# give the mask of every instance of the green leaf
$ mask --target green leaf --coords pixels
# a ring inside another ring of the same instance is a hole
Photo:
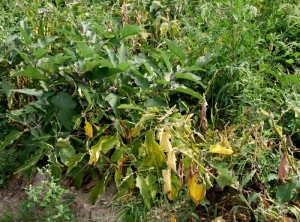
[[[40,48],[46,48],[47,46],[58,38],[57,36],[48,36],[44,38],[40,38],[36,41],[38,41],[38,44]]]
[[[169,49],[182,60],[185,60],[186,56],[183,51],[182,47],[178,46],[176,42],[177,41],[173,41],[166,39],[165,40],[167,44]]]
[[[70,143],[69,138],[70,137],[65,138],[67,139],[59,138],[56,144],[56,146],[60,148],[59,153],[60,159],[63,164],[68,165],[69,162],[72,157],[75,156],[76,152],[76,151],[72,146]]]
[[[195,65],[194,65],[190,67],[185,67],[183,70],[183,72],[198,71],[208,72],[205,70],[207,69],[204,69]]]
[[[75,186],[78,188],[80,188],[82,184],[83,178],[85,174],[87,166],[85,165],[79,164],[71,170],[67,175],[73,178]]]
[[[185,86],[181,85],[177,87],[177,85],[174,90],[175,91],[187,94],[192,96],[202,101],[203,101],[203,97],[197,92],[196,92],[189,88]]]
[[[144,89],[148,89],[150,88],[150,84],[148,79],[146,78],[136,70],[131,70],[133,71],[128,73],[128,74],[134,81],[136,85]]]
[[[30,61],[29,56],[25,53],[21,52],[20,50],[16,49],[16,50],[20,56],[24,59],[25,62],[30,63]]]
[[[16,92],[20,93],[34,96],[39,97],[41,97],[43,95],[43,91],[34,89],[14,89],[10,91],[12,92]]]
[[[16,140],[20,138],[20,137],[23,133],[24,132],[20,132],[15,130],[16,131],[12,131],[9,135],[7,135],[2,143],[0,143],[0,150],[4,148],[9,145],[10,145]]]
[[[127,60],[127,50],[123,43],[122,43],[120,47],[119,52],[118,58],[119,60],[119,64],[123,62],[126,62]]]
[[[184,79],[192,81],[200,85],[205,89],[206,89],[206,87],[201,81],[201,77],[198,76],[194,74],[190,73],[176,73],[175,75],[176,79]]]
[[[41,58],[48,53],[48,50],[43,48],[37,48],[39,49],[35,49],[34,48],[33,53],[35,57],[36,60],[37,58],[37,60]]]
[[[83,65],[82,70],[84,73],[88,72],[92,70],[96,67],[100,65],[98,64],[102,63],[98,60],[94,60],[90,61],[86,60]]]
[[[144,106],[147,107],[167,107],[167,105],[162,99],[158,98],[154,98],[152,99],[148,99],[144,102]]]
[[[50,78],[45,75],[41,73],[40,72],[39,70],[33,67],[28,67],[28,68],[22,71],[14,72],[14,73],[10,75],[13,76],[20,76],[27,77],[35,79],[47,81]]]
[[[123,156],[123,152],[124,152],[122,148],[121,149],[120,147],[116,149],[111,157],[111,161],[116,162]]]
[[[149,190],[148,187],[146,179],[141,176],[137,175],[136,182],[136,186],[140,189],[140,193],[143,198],[145,203],[149,210],[151,207],[150,196],[148,190]]]
[[[71,157],[68,163],[67,164],[68,167],[67,172],[68,173],[75,167],[79,164],[78,163],[82,162],[83,159],[86,154],[87,153],[79,153],[75,155],[76,156]]]
[[[87,200],[93,204],[94,205],[96,201],[99,197],[105,190],[109,174],[110,174],[110,170],[106,170],[106,171],[103,177],[96,185],[91,191],[90,195]]]
[[[84,57],[85,58],[92,57],[94,54],[93,50],[88,46],[86,42],[77,42],[77,45],[80,51],[80,55]]]
[[[62,170],[60,165],[56,165],[52,164],[50,166],[51,177],[52,175],[55,179],[59,179],[61,178]],[[56,182],[59,183],[59,181]]]
[[[20,167],[18,169],[14,174],[16,174],[20,172],[28,169],[31,168],[36,165],[36,164],[39,160],[43,158],[44,154],[45,153],[37,153],[33,155],[31,155],[30,159],[29,159]]]
[[[140,107],[136,105],[130,104],[123,104],[119,106],[116,108],[121,109],[136,110],[142,111],[144,110]]]
[[[201,67],[205,66],[206,65],[210,62],[212,61],[213,55],[212,53],[209,53],[205,54],[205,55],[198,58],[195,65]]]
[[[109,104],[113,110],[117,118],[120,116],[120,109],[119,111],[118,107],[120,103],[119,98],[116,94],[112,93],[111,92],[108,96],[107,94],[107,98],[106,96],[105,99]]]
[[[276,196],[277,201],[281,203],[285,203],[290,201],[296,199],[299,193],[299,181],[294,181],[296,182],[292,182],[280,185],[277,189]]]
[[[165,52],[163,51],[161,51],[161,55],[167,67],[168,71],[168,72],[172,72],[172,66]]]
[[[102,136],[97,144],[91,147],[90,152],[90,159],[89,164],[95,163],[99,160],[100,156],[100,152],[103,152],[101,153],[105,154],[111,149],[117,145],[119,144],[119,137],[115,136],[111,136],[107,135],[108,136]]]
[[[20,21],[20,25],[19,29],[23,38],[24,38],[26,45],[28,45],[32,42],[30,36],[30,30],[28,29],[26,21],[22,21],[24,20]]]
[[[120,29],[121,39],[122,37],[122,39],[127,37],[130,36],[138,34],[141,32],[141,28],[139,26],[135,25],[131,25],[125,24],[125,26]]]

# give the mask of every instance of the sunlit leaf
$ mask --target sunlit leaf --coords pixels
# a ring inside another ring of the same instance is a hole
[[[169,167],[175,172],[177,172],[176,167],[176,156],[174,150],[173,150],[167,154],[168,156],[167,163],[168,167]]]
[[[160,131],[160,144],[161,148],[167,152],[171,152],[173,150],[170,140],[171,136],[169,132],[162,131],[161,133]]]
[[[42,74],[39,70],[33,67],[28,67],[28,68],[22,71],[14,72],[14,73],[10,75],[13,76],[20,76],[27,77],[39,80],[43,80],[47,81],[49,79],[46,75]]]
[[[123,104],[119,106],[116,108],[121,109],[136,110],[142,111],[144,110],[140,107],[136,105],[130,104]]]
[[[65,164],[66,165],[68,164],[70,159],[76,154],[76,151],[71,144],[69,140],[70,138],[68,137],[64,139],[63,138],[59,138],[56,144],[57,147],[61,149],[59,149],[59,154],[61,162]]]
[[[224,154],[231,155],[233,152],[232,148],[229,146],[224,146],[218,143],[210,146],[210,151],[208,152],[220,154]]]
[[[93,128],[91,124],[87,121],[85,121],[85,127],[84,125],[85,133],[88,137],[88,138],[92,138],[93,136]]]
[[[205,184],[201,182],[200,178],[195,175],[188,181],[188,185],[189,195],[193,201],[194,201],[196,205],[198,205],[200,201],[204,199],[206,193],[206,189]]]
[[[213,220],[210,222],[226,222],[223,218],[223,216],[218,216],[220,217],[217,217]]]

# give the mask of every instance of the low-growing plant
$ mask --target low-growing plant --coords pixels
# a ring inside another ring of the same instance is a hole
[[[72,203],[71,199],[67,195],[69,191],[60,187],[59,181],[53,178],[49,169],[45,167],[45,168],[41,169],[37,169],[39,174],[43,177],[39,184],[35,186],[29,185],[29,187],[25,188],[26,192],[28,196],[28,200],[26,201],[28,209],[34,209],[34,211],[38,212],[39,218],[44,218],[45,221],[76,221],[75,215],[73,211],[71,211],[70,206]]]
[[[16,150],[14,149],[9,149],[3,148],[5,149],[0,149],[0,188],[5,185],[5,183],[6,181],[15,170],[17,167],[17,159]]]

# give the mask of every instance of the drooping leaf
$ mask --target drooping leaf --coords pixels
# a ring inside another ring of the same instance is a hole
[[[12,92],[16,92],[20,93],[34,96],[39,97],[41,97],[43,95],[43,91],[34,89],[14,89],[10,91]]]
[[[171,172],[170,168],[169,168],[165,170],[162,170],[162,174],[164,183],[163,186],[163,190],[164,194],[166,194],[167,195],[169,200],[173,200],[172,197],[171,193],[172,191],[171,173]]]
[[[197,205],[201,202],[200,201],[204,199],[206,193],[206,189],[205,184],[201,182],[200,178],[197,177],[197,175],[195,175],[188,181],[188,185],[189,195],[196,205]]]
[[[231,147],[229,146],[224,146],[218,143],[210,146],[210,151],[208,151],[212,153],[223,154],[229,155],[233,154],[233,151]]]
[[[202,101],[203,99],[203,98],[199,93],[192,90],[192,89],[182,85],[178,86],[173,87],[175,88],[174,90],[178,92],[184,93],[192,96]]]
[[[96,201],[99,197],[105,190],[108,179],[108,177],[110,173],[110,172],[111,171],[107,170],[104,175],[103,177],[96,185],[91,191],[89,196],[87,200],[93,204],[93,206],[96,202]]]
[[[112,136],[106,135],[108,136],[102,136],[97,144],[91,147],[90,152],[90,157],[89,164],[96,163],[98,160],[100,156],[100,152],[103,152],[101,153],[105,154],[111,149],[119,143],[119,138],[116,136]]]
[[[49,80],[49,77],[48,77],[40,72],[39,70],[33,67],[29,67],[27,68],[26,69],[22,71],[14,72],[14,73],[10,75],[13,76],[20,76],[27,77],[39,80],[43,80],[45,81]]]
[[[165,131],[162,131],[160,134],[160,145],[162,149],[169,153],[173,150],[170,140],[171,136],[169,132]]]
[[[283,182],[285,182],[285,179],[288,174],[289,174],[288,165],[288,160],[286,155],[284,152],[284,155],[283,155],[278,168],[278,173],[279,179]]]
[[[176,167],[176,160],[177,160],[176,158],[175,151],[173,150],[167,154],[168,158],[167,156],[167,163],[168,167],[169,167],[175,172],[177,172]]]
[[[19,139],[22,135],[24,133],[16,130],[13,131],[8,135],[5,137],[4,141],[0,143],[0,150],[8,146],[9,145],[11,145],[14,141]]]
[[[45,154],[46,153],[37,152],[36,154],[32,155],[31,155],[30,159],[26,160],[26,161],[22,166],[18,168],[16,172],[13,173],[16,174],[20,172],[24,171],[35,166],[39,160],[41,160]]]
[[[91,124],[87,121],[85,121],[85,127],[84,125],[85,133],[88,137],[88,138],[92,138],[93,136],[93,128]]]
[[[76,151],[71,144],[69,140],[69,137],[68,137],[64,139],[63,138],[59,138],[57,141],[56,145],[59,149],[60,147],[59,154],[61,162],[65,164],[66,165],[68,165],[69,162],[72,157],[75,156],[76,152]]]
[[[86,154],[87,153],[79,153],[75,155],[76,156],[71,157],[67,165],[68,167],[67,173],[69,173],[72,169],[78,165],[78,163],[82,162],[83,159]]]
[[[201,81],[201,77],[198,76],[194,74],[190,73],[176,73],[175,75],[176,79],[184,79],[189,80],[196,83],[200,85],[205,89],[206,89],[206,87]]]
[[[133,25],[125,24],[124,27],[123,26],[120,30],[121,38],[123,39],[130,36],[138,34],[141,32],[141,28],[139,26],[135,25]]]
[[[137,175],[136,181],[136,185],[139,189],[140,190],[140,194],[141,194],[144,200],[145,204],[148,208],[149,210],[151,207],[151,205],[149,192],[149,188],[148,186],[145,178],[141,176]]]

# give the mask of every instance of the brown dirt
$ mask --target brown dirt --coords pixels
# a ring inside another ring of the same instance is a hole
[[[117,210],[111,206],[111,202],[116,191],[115,185],[112,182],[107,188],[105,193],[103,193],[98,201],[93,205],[92,205],[86,201],[90,193],[84,192],[84,187],[78,190],[73,187],[69,187],[70,194],[74,196],[75,200],[74,204],[72,206],[72,210],[76,210],[77,216],[78,221],[83,222],[83,221],[96,222],[111,222],[116,221],[117,217]],[[29,185],[31,183],[23,177],[17,178],[12,176],[6,183],[4,187],[0,189],[0,218],[4,216],[5,212],[9,212],[15,215],[20,208],[20,204],[26,199],[27,195],[23,188]],[[33,176],[31,184],[35,185],[39,184],[42,179],[39,174],[35,173]],[[67,182],[66,181],[62,181],[62,184]]]

